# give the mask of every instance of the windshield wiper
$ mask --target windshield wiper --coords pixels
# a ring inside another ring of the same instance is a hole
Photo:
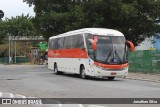
[[[126,50],[127,44],[125,43],[124,51],[125,49],[124,53],[123,58],[124,63],[125,62],[127,61],[127,48]]]
[[[117,55],[120,62],[121,64],[122,62],[122,61],[115,48],[115,54]]]
[[[110,48],[110,52],[107,57],[105,61],[106,63],[108,61],[109,57],[110,56],[112,52]]]

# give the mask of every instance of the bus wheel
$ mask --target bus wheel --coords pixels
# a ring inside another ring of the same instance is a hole
[[[57,64],[55,64],[54,69],[54,73],[58,75],[61,74],[63,74],[63,72],[58,71],[58,67]]]
[[[55,64],[54,69],[54,73],[57,74],[58,70],[57,64]]]
[[[85,67],[83,65],[81,68],[80,75],[82,79],[87,79],[88,77],[85,73]]]
[[[108,80],[114,80],[115,77],[108,77]]]

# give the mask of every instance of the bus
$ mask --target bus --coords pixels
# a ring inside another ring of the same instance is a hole
[[[54,71],[55,74],[60,74],[67,73],[78,74],[84,79],[90,77],[106,78],[110,80],[112,80],[116,77],[123,77],[127,76],[129,64],[128,63],[128,49],[129,49],[134,52],[134,46],[132,42],[126,40],[124,35],[120,32],[116,30],[111,29],[99,28],[85,28],[81,29],[67,32],[59,35],[50,37],[48,43],[48,68]]]

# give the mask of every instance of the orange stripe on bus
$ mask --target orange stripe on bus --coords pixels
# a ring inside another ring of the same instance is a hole
[[[116,65],[102,64],[103,63],[94,62],[95,65],[103,68],[114,69],[123,69],[123,68],[128,66],[128,63],[124,64]]]
[[[86,49],[84,50],[79,49],[81,48],[73,48],[71,49],[66,49],[52,50],[49,49],[48,52],[48,58],[87,58],[88,57],[87,54]]]

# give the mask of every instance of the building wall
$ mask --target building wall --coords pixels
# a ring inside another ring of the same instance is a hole
[[[160,33],[156,33],[155,35],[154,33],[154,36],[147,38],[141,43],[137,46],[136,45],[135,50],[152,50],[157,49],[155,50],[160,50]]]
[[[153,41],[153,37],[149,37],[151,38],[147,38],[137,46],[136,45],[135,50],[152,50],[150,49],[154,48]]]
[[[154,48],[157,48],[155,49],[160,50],[160,33],[155,34],[156,36],[154,38],[154,44],[153,42]],[[159,36],[159,37],[158,38],[158,36]]]

